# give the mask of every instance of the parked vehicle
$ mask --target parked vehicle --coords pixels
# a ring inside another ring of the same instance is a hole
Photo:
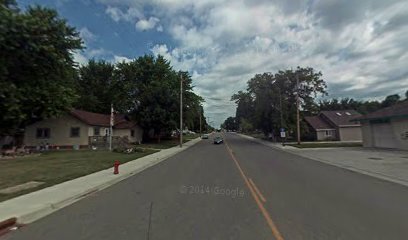
[[[201,138],[204,139],[208,139],[209,137],[209,135],[207,134],[203,134]]]

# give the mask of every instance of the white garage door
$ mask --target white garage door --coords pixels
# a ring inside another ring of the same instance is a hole
[[[375,147],[386,148],[396,148],[396,145],[391,124],[387,123],[381,123],[377,124],[373,124],[373,137],[374,145]]]

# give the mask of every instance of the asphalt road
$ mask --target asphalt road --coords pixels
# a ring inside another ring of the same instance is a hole
[[[383,239],[387,240],[408,239],[408,188],[395,184],[304,158],[249,141],[232,133],[226,133],[226,144],[213,145],[211,139],[202,141],[189,149],[141,173],[11,233],[4,236],[1,240],[79,240],[83,239],[110,240],[147,239],[151,240],[168,239],[249,239],[348,239]]]

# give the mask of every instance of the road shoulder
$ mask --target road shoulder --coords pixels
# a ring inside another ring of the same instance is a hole
[[[241,134],[236,134],[241,137],[275,149],[291,153],[303,157],[338,167],[362,174],[388,181],[406,186],[408,186],[408,152],[393,151],[389,150],[354,148],[328,148],[302,149],[289,146],[283,146],[280,144],[273,143]]]

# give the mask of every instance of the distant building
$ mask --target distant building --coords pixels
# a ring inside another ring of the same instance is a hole
[[[75,147],[80,148],[88,147],[97,142],[99,143],[102,141],[106,143],[109,135],[110,121],[110,115],[96,113],[79,110],[73,110],[62,116],[48,119],[40,121],[26,127],[24,135],[24,144],[28,147],[37,147],[47,145],[60,148],[71,148]],[[143,130],[134,122],[128,119],[123,115],[119,114],[115,114],[115,116],[112,136],[116,139],[122,139],[126,138],[129,143],[141,142],[143,133]]]
[[[317,116],[305,117],[305,120],[311,128],[311,129],[314,134],[314,139],[321,141],[327,140],[342,141],[361,141],[362,139],[361,125],[357,122],[351,122],[350,120],[354,119],[362,115],[354,110],[339,110],[337,111],[324,111],[320,112]]]
[[[367,147],[390,148],[408,150],[408,102],[406,99],[405,101],[389,107],[381,109],[375,112],[353,119],[362,123],[363,145]]]

